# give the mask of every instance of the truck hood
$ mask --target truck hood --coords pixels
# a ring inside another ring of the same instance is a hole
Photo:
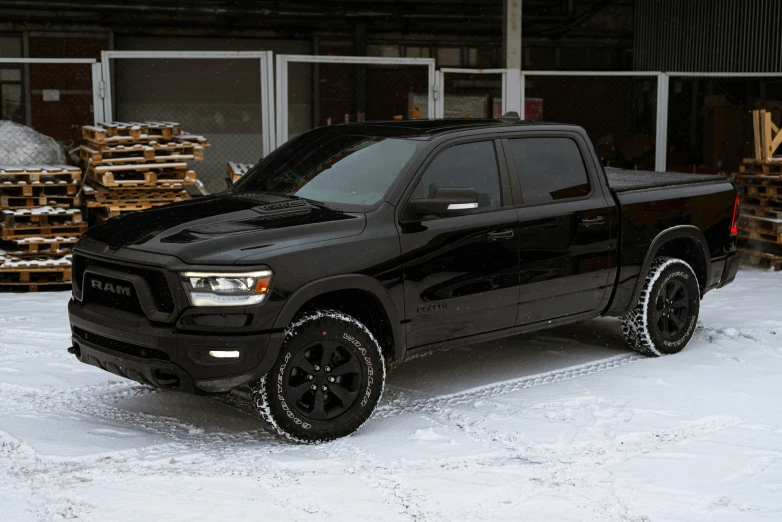
[[[349,213],[291,198],[262,194],[225,194],[198,198],[153,209],[118,216],[88,230],[85,237],[105,244],[114,251],[123,248],[151,253],[175,256],[189,264],[234,264],[251,255],[256,258],[264,252],[297,245],[357,235],[365,228],[365,216],[360,213]]]

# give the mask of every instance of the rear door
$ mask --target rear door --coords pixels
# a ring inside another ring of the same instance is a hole
[[[520,274],[519,308],[516,325],[524,325],[577,314],[596,313],[611,290],[611,220],[609,196],[603,192],[594,163],[585,160],[590,158],[586,143],[577,133],[522,134],[504,137],[502,143],[509,166],[519,220]]]
[[[400,226],[408,347],[414,347],[511,327],[515,324],[518,298],[518,217],[511,200],[509,177],[503,156],[497,154],[500,144],[493,136],[484,136],[477,140],[450,142],[434,152],[419,171],[413,192],[407,199],[432,197],[438,188],[447,187],[475,188],[478,193],[479,207],[474,214],[413,220],[404,208]]]

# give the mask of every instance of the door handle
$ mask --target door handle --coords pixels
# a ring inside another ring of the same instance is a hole
[[[580,224],[586,227],[601,225],[603,224],[605,220],[603,216],[598,216],[598,217],[582,219],[580,220]]]
[[[505,230],[490,232],[486,235],[490,241],[494,241],[513,238],[515,232],[511,229],[507,229],[509,230]]]

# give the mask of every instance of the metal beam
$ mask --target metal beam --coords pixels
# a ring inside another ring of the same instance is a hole
[[[522,45],[521,41],[522,35],[522,0],[505,0],[504,9],[504,23],[503,27],[505,66],[507,70],[505,90],[506,98],[505,110],[523,113],[522,87],[521,69],[522,65]]]

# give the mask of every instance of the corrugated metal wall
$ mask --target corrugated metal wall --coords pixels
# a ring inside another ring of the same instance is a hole
[[[634,69],[641,70],[716,72],[782,72],[782,0],[636,0],[635,13]]]

